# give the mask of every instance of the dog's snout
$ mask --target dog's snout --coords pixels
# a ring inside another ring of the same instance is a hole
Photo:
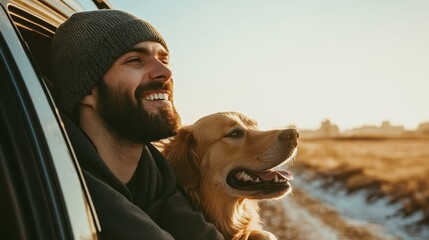
[[[296,144],[297,142],[298,137],[299,139],[299,134],[298,130],[294,129],[287,129],[279,133],[279,139],[285,141],[291,141]]]

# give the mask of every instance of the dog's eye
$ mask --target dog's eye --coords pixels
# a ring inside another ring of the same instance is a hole
[[[236,129],[232,131],[225,136],[225,137],[234,138],[239,138],[243,136],[244,134],[243,130],[239,129]]]

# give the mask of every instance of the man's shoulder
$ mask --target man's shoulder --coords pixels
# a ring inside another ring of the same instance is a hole
[[[90,191],[91,195],[101,226],[101,238],[106,239],[174,239],[169,233],[162,229],[145,212],[131,202],[125,196],[114,189],[109,185],[97,178],[87,171],[83,170],[87,185]]]

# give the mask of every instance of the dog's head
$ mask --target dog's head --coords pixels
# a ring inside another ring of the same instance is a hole
[[[218,192],[215,196],[219,196],[219,191],[224,191],[226,195],[232,198],[247,198],[254,199],[277,198],[283,196],[292,189],[288,181],[293,178],[290,172],[279,168],[295,157],[297,150],[297,139],[299,135],[295,129],[290,129],[263,131],[258,130],[256,122],[239,113],[233,112],[224,112],[210,115],[202,118],[193,125],[182,128],[166,147],[164,153],[175,170],[179,182],[187,192],[198,191],[205,193],[212,191]]]

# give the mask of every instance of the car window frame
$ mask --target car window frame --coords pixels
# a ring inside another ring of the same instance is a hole
[[[71,235],[81,239],[95,239],[100,228],[82,173],[71,146],[54,102],[37,69],[29,58],[25,45],[2,4],[0,11],[0,32],[3,41],[8,50],[8,54],[12,59],[7,63],[16,76],[11,84],[16,92],[24,119],[29,129],[35,149],[36,158],[39,162],[41,176],[47,185],[47,189],[52,195],[46,196],[57,212],[52,216],[57,224],[65,224],[59,235],[66,238]],[[71,226],[68,231],[66,221]]]

